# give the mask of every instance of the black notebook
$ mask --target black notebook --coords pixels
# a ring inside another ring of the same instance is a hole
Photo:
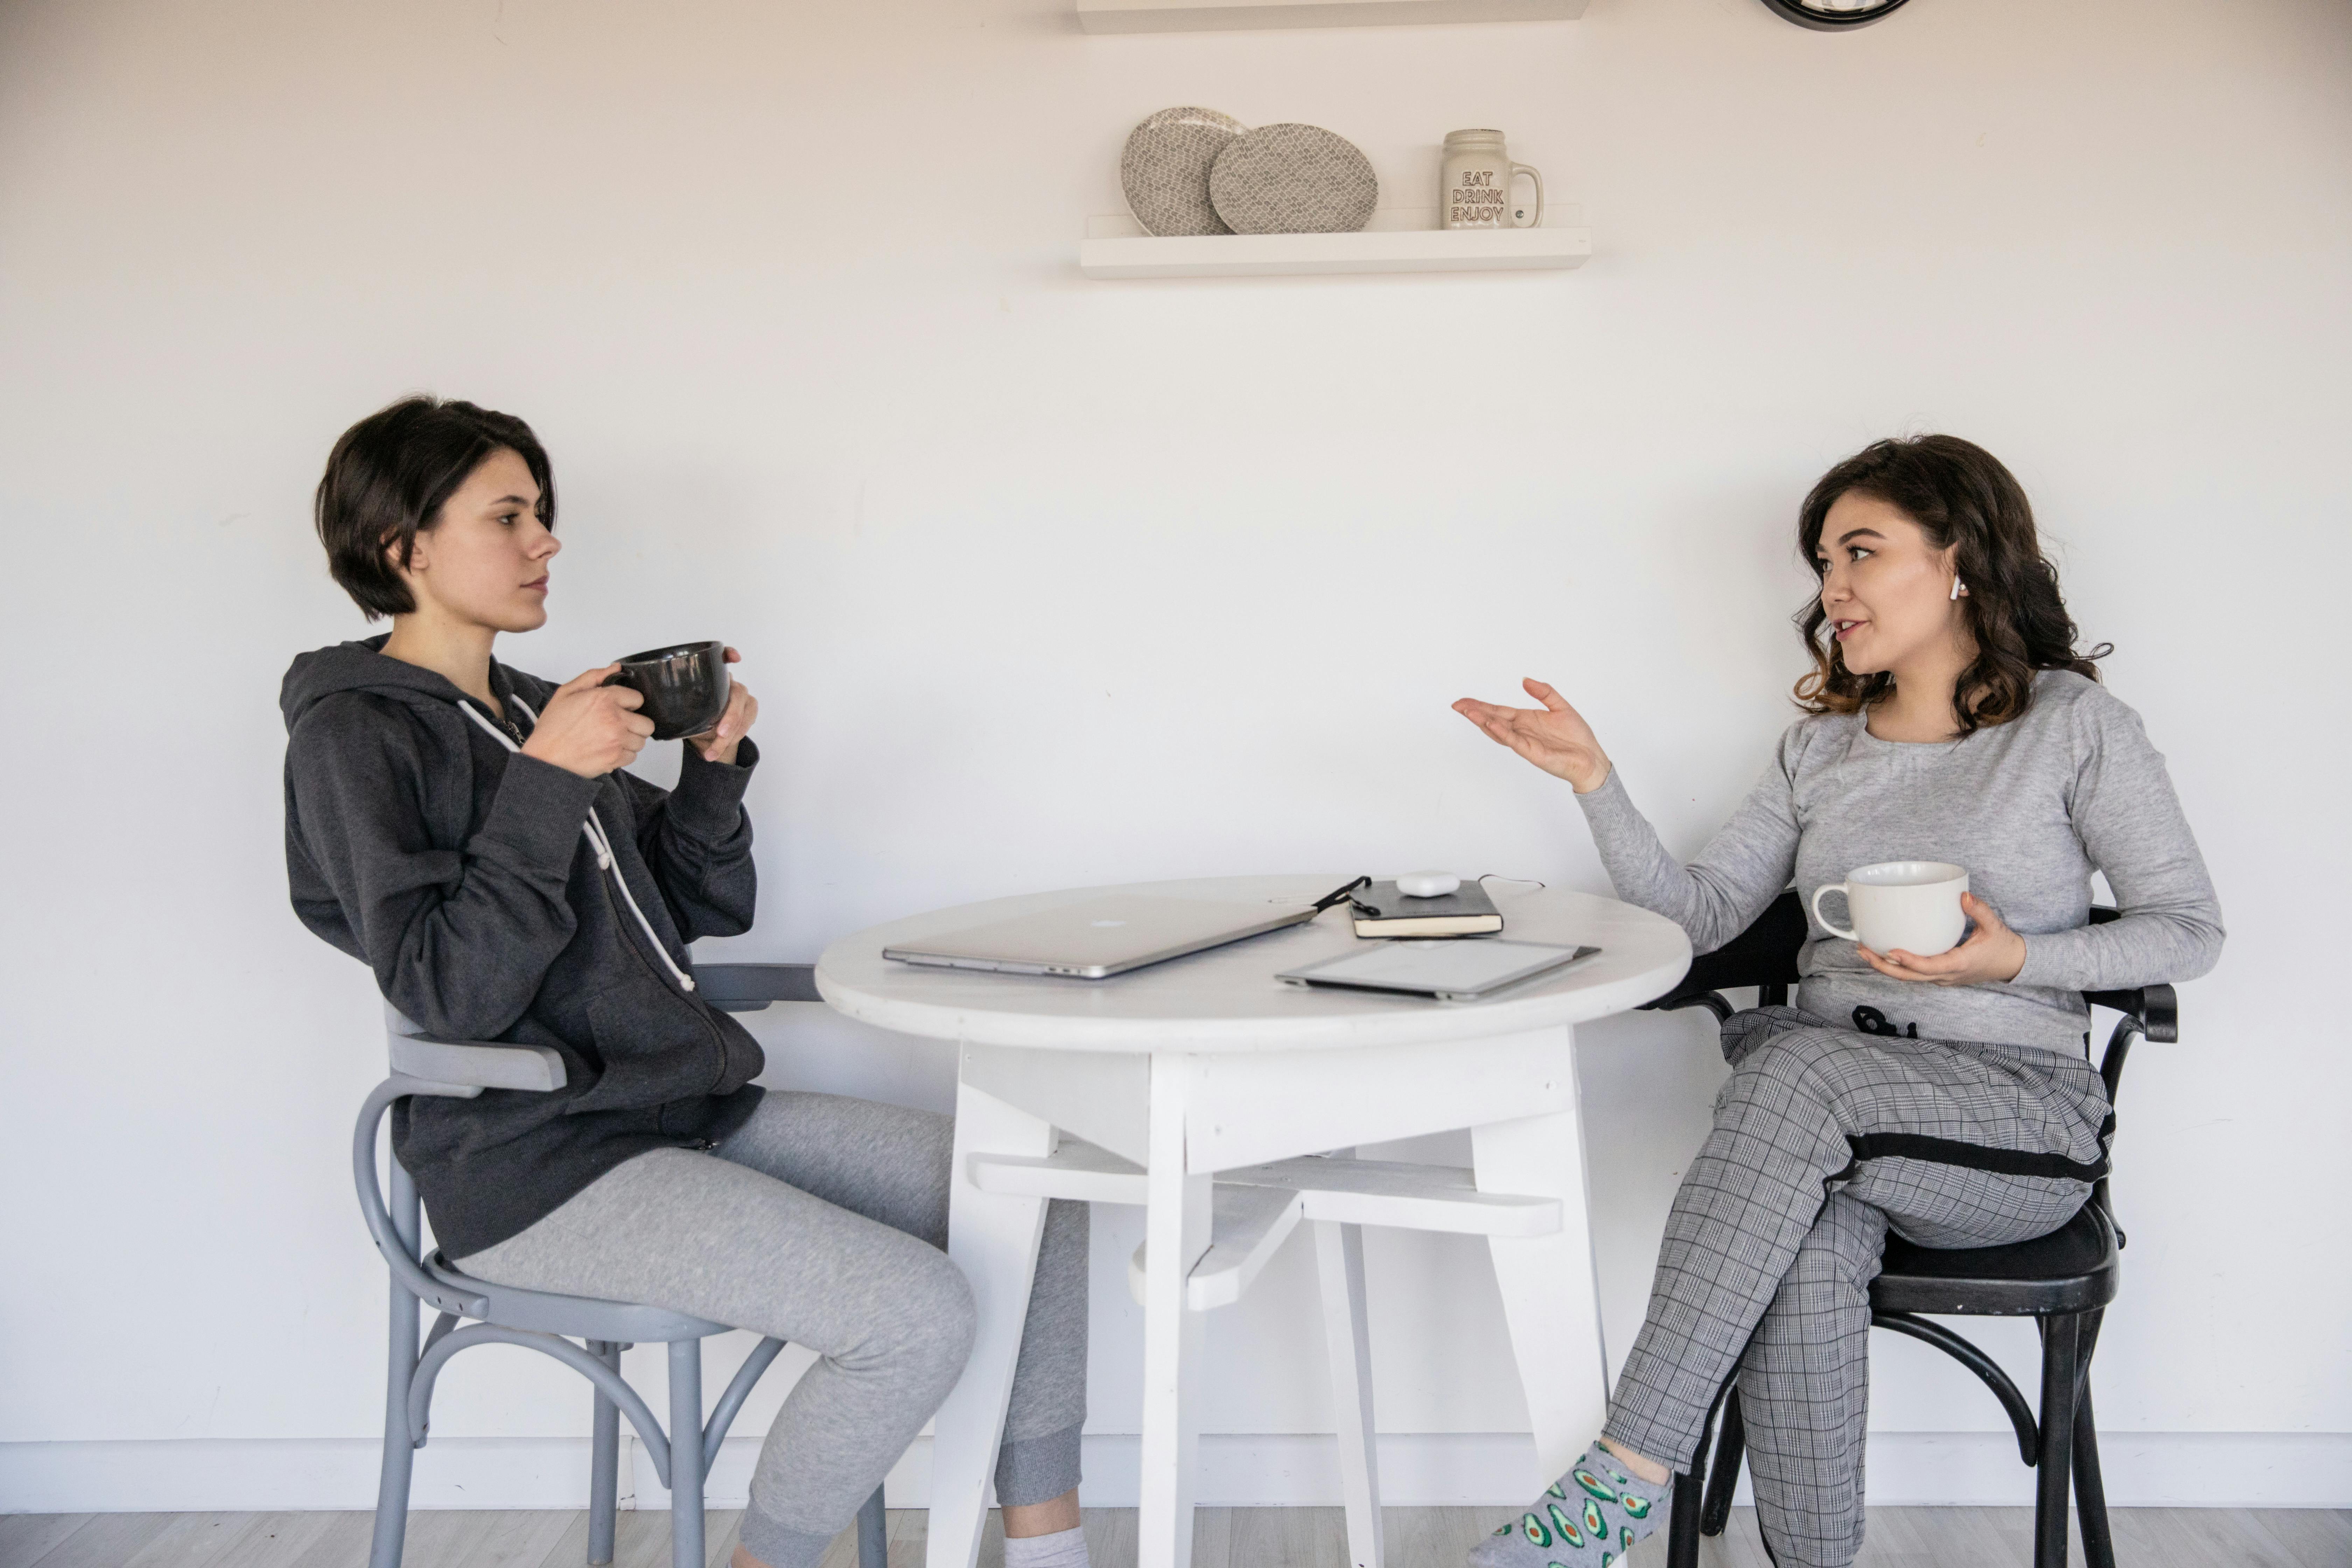
[[[1409,897],[1401,893],[1395,881],[1376,881],[1350,895],[1356,936],[1366,938],[1430,938],[1490,934],[1503,930],[1503,917],[1479,883],[1466,880],[1453,893],[1430,897]]]

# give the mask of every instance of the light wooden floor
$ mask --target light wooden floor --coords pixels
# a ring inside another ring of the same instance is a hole
[[[354,1512],[0,1515],[0,1568],[365,1568],[373,1516]],[[2344,1568],[2352,1563],[2352,1512],[2310,1510],[2118,1510],[2112,1515],[2120,1568]],[[422,1511],[412,1515],[404,1568],[572,1568],[585,1563],[586,1515],[574,1511]],[[1872,1509],[1868,1544],[1855,1568],[2031,1568],[2031,1512],[2023,1509]],[[1342,1515],[1337,1508],[1200,1510],[1193,1568],[1346,1568]],[[1402,1508],[1386,1510],[1387,1568],[1460,1568],[1465,1554],[1500,1517],[1496,1509]],[[619,1515],[615,1568],[668,1568],[667,1513],[629,1510]],[[1136,1556],[1134,1510],[1088,1510],[1083,1517],[1095,1568],[1132,1568]],[[1751,1510],[1738,1510],[1724,1537],[1702,1543],[1706,1568],[1768,1568]],[[927,1515],[919,1510],[891,1512],[891,1568],[920,1568]],[[725,1564],[732,1550],[740,1514],[716,1511],[709,1519],[709,1564]],[[1664,1542],[1654,1536],[1632,1553],[1631,1568],[1664,1568]],[[856,1568],[854,1538],[845,1531],[822,1568]],[[1001,1542],[992,1525],[981,1563],[1001,1563]]]

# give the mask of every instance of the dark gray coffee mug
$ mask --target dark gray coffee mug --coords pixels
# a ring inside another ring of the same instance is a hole
[[[722,641],[709,641],[677,645],[632,655],[619,661],[623,668],[603,683],[607,686],[625,685],[638,691],[644,700],[638,711],[655,722],[654,741],[668,741],[707,732],[714,727],[726,710],[732,686]]]

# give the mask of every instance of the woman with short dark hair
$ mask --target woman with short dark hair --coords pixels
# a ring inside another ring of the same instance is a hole
[[[2103,1082],[2088,1062],[2084,992],[2192,979],[2212,968],[2224,938],[2217,900],[2163,765],[2133,711],[2099,684],[2095,650],[2082,654],[2021,487],[1989,452],[1950,436],[1875,443],[1824,475],[1800,510],[1799,543],[1821,586],[1797,622],[1813,668],[1795,688],[1803,710],[1734,818],[1687,867],[1666,852],[1583,718],[1547,684],[1526,681],[1538,710],[1455,703],[1487,735],[1572,785],[1618,896],[1680,922],[1700,953],[1730,942],[1791,884],[1808,893],[1878,862],[1934,860],[1967,868],[1967,939],[1940,954],[1871,951],[1811,920],[1795,1004],[1736,1014],[1722,1030],[1732,1073],[1670,1212],[1646,1319],[1619,1378],[1602,1436],[1547,1495],[1472,1554],[1479,1568],[1609,1563],[1664,1522],[1672,1474],[1691,1465],[1717,1393],[1737,1369],[1760,1525],[1782,1568],[1845,1568],[1861,1546],[1870,1287],[1890,1227],[1919,1246],[1967,1248],[2031,1240],[2071,1220],[2104,1166],[2111,1117]],[[2122,918],[2088,924],[2092,872],[2106,876]],[[1863,1158],[1857,1138],[1908,1133],[1902,1156]]]
[[[677,789],[665,792],[625,771],[655,728],[605,665],[557,687],[496,661],[494,638],[542,625],[556,541],[554,489],[546,452],[522,420],[466,404],[416,397],[361,421],[337,441],[317,494],[316,525],[335,579],[390,635],[302,654],[285,679],[287,856],[294,909],[313,932],[371,966],[385,1000],[434,1036],[551,1047],[565,1063],[562,1090],[406,1100],[394,1111],[394,1148],[420,1191],[441,1247],[467,1274],[518,1288],[648,1303],[795,1342],[819,1353],[773,1422],[753,1476],[734,1568],[812,1568],[961,1375],[974,1329],[970,1291],[944,1249],[953,1125],[945,1116],[845,1098],[760,1089],[762,1051],[742,1026],[698,994],[688,942],[751,928],[756,889],[743,794],[756,762],[756,700],[740,681],[713,730],[687,739]],[[1051,1205],[996,1473],[1012,1568],[1086,1568],[1076,1498],[1085,1389],[1087,1216],[1082,1205]]]

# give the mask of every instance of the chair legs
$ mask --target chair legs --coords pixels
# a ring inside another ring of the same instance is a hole
[[[887,1568],[887,1525],[884,1488],[878,1487],[860,1509],[857,1518],[858,1561],[861,1568]]]
[[[701,1343],[698,1339],[672,1342],[668,1347],[670,1409],[671,1519],[673,1568],[705,1568],[704,1523],[704,1484],[702,1446]]]
[[[409,1392],[419,1350],[419,1300],[394,1275],[390,1285],[386,1403],[379,1491],[370,1557],[370,1568],[399,1568],[403,1555],[415,1450],[408,1422]],[[389,1161],[391,1177],[388,1213],[403,1246],[413,1257],[418,1245],[421,1225],[419,1199],[412,1179],[395,1158]]]
[[[2116,1568],[2106,1510],[2088,1385],[2086,1380],[2076,1408],[2074,1437],[2074,1490],[2088,1568]]]
[[[2081,1383],[2082,1314],[2063,1314],[2041,1320],[2043,1343],[2035,1528],[2034,1568],[2065,1568],[2069,1549],[2067,1526],[2075,1429],[2075,1411]]]
[[[1695,1568],[1697,1562],[1704,1489],[1696,1473],[1679,1473],[1674,1476],[1672,1500],[1668,1521],[1667,1568]]]
[[[594,1393],[589,1525],[588,1563],[594,1568],[612,1563],[614,1552],[618,1485],[618,1444],[620,1414],[617,1406],[599,1387]],[[621,1347],[615,1343],[595,1340],[586,1346],[591,1353],[618,1373]]]
[[[383,1452],[369,1568],[401,1568],[415,1452],[407,1411],[420,1346],[419,1300],[394,1279],[391,1286]],[[700,1341],[688,1339],[669,1343],[672,1568],[705,1568],[706,1523]],[[587,1562],[597,1568],[612,1563],[615,1552],[620,1410],[600,1388],[594,1395]],[[859,1568],[888,1568],[884,1490],[878,1487],[859,1510],[856,1519]],[[422,1220],[415,1185],[394,1160],[388,1208],[395,1228],[413,1253]],[[588,1353],[619,1373],[623,1344],[593,1340],[585,1342]]]
[[[1744,1423],[1740,1415],[1735,1371],[1718,1393],[1719,1426],[1714,1410],[1708,1414],[1714,1446],[1710,1463],[1710,1433],[1704,1429],[1689,1471],[1675,1475],[1668,1523],[1667,1568],[1696,1568],[1701,1535],[1719,1535],[1725,1528],[1744,1449]]]
[[[2089,1383],[2090,1364],[2103,1315],[2103,1309],[2084,1315],[2080,1352],[2079,1390],[2074,1417],[2074,1489],[2087,1562],[2091,1568],[2115,1568],[2115,1556],[2107,1515]]]
[[[2034,1568],[2065,1568],[2068,1557],[2067,1507],[2070,1491],[2075,1502],[2089,1568],[2116,1568],[2087,1373],[2104,1310],[2040,1319],[2043,1352],[2040,1410]],[[1726,1525],[1745,1451],[1744,1419],[1736,1385],[1727,1394],[1712,1454],[1704,1439],[1690,1473],[1675,1477],[1666,1568],[1696,1568],[1700,1535],[1719,1535]],[[1702,1489],[1697,1476],[1703,1467],[1707,1478]]]
[[[1727,1527],[1744,1456],[1745,1427],[1739,1394],[1736,1384],[1727,1391],[1700,1516],[1700,1533],[1718,1537]]]

